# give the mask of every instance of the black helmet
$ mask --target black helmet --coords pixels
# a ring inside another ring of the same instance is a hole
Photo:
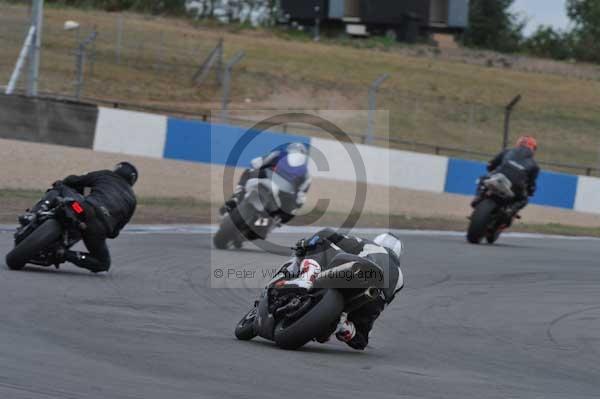
[[[121,162],[114,166],[113,171],[118,175],[124,179],[132,186],[135,184],[138,178],[138,172],[135,166],[128,162]]]

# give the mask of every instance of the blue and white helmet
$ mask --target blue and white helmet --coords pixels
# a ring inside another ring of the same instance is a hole
[[[404,247],[401,241],[398,237],[391,233],[386,233],[378,235],[374,240],[374,243],[380,246],[385,248],[395,254],[399,260],[401,256],[404,251]]]
[[[287,146],[286,150],[287,154],[298,153],[306,155],[308,154],[308,150],[305,144],[298,142],[294,142],[296,143],[291,143]]]

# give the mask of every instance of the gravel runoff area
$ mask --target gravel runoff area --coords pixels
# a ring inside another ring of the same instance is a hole
[[[156,223],[174,223],[215,221],[215,208],[223,202],[224,195],[232,190],[223,190],[224,167],[203,164],[105,153],[83,149],[11,140],[0,139],[0,189],[31,190],[41,191],[48,187],[50,183],[71,174],[112,167],[117,162],[125,159],[134,162],[140,170],[140,180],[136,186],[136,191],[139,197],[149,199],[141,203],[149,216],[137,222]],[[469,198],[465,196],[433,193],[401,189],[391,189],[369,184],[364,213],[370,215],[401,215],[408,218],[428,218],[461,221],[470,213]],[[591,228],[600,227],[600,215],[580,213],[548,207],[530,206],[523,213],[523,221],[536,225],[555,224]],[[330,200],[329,208],[340,214],[347,213],[352,207],[355,196],[355,186],[346,182],[316,179],[311,189],[306,209],[312,209],[319,199]],[[29,206],[30,198],[8,197],[2,200],[8,206],[3,213]],[[190,214],[190,210],[176,208],[189,203],[192,210],[204,209],[201,216]],[[8,221],[3,218],[3,222],[14,220],[12,215]],[[429,223],[428,228],[435,228]]]

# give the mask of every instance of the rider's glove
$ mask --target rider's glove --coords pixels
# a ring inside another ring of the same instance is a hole
[[[58,180],[52,183],[52,188],[59,188],[63,186],[64,184],[65,183],[61,180]]]
[[[302,239],[297,242],[295,248],[295,255],[299,258],[303,258],[309,250],[313,249],[323,242],[319,236],[316,235],[308,239]]]
[[[251,167],[254,169],[258,169],[262,167],[264,162],[262,157],[258,157],[251,160]]]

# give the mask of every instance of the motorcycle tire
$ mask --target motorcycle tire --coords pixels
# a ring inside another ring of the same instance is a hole
[[[244,341],[253,339],[257,335],[254,328],[254,320],[256,316],[256,308],[253,308],[240,320],[236,326],[235,330],[235,334],[236,338],[240,340],[244,340]]]
[[[488,244],[493,244],[497,241],[501,234],[501,232],[502,231],[498,230],[494,232],[489,232],[486,236],[486,240]]]
[[[468,229],[467,238],[468,242],[475,244],[479,244],[486,235],[487,235],[489,226],[492,221],[492,213],[496,210],[497,206],[496,202],[490,199],[485,199],[477,205],[472,214],[470,224]]]
[[[62,227],[55,219],[49,219],[43,223],[34,231],[22,241],[17,244],[13,250],[6,255],[6,263],[9,269],[14,270],[21,270],[26,264],[30,260],[45,248],[59,240],[62,233]]]
[[[227,249],[230,243],[235,240],[237,233],[237,228],[233,223],[229,214],[224,217],[218,230],[215,234],[213,238],[213,242],[214,246],[218,249]]]
[[[274,333],[274,341],[280,348],[290,350],[295,350],[301,347],[315,338],[323,335],[325,331],[329,331],[332,325],[338,322],[345,305],[344,297],[338,290],[332,289],[326,289],[319,302],[305,314],[298,319],[290,323],[283,320],[276,325]]]

